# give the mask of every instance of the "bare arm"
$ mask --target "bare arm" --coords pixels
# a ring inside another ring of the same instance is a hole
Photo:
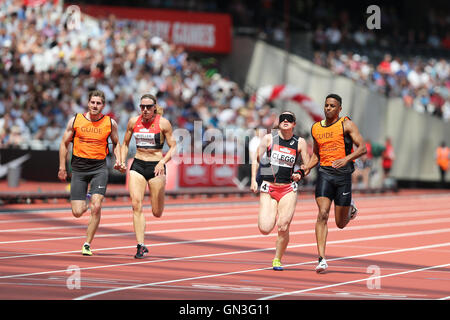
[[[354,151],[345,157],[341,159],[335,160],[331,166],[335,168],[340,168],[345,166],[348,162],[356,159],[367,153],[366,145],[362,136],[359,131],[357,126],[350,120],[346,120],[344,123],[344,134],[349,134],[353,141],[353,143],[358,147]]]
[[[256,153],[252,158],[251,171],[251,190],[256,193],[258,188],[258,185],[256,179],[257,174],[259,166],[259,163],[261,158],[266,151],[268,146],[270,145],[272,137],[269,133],[262,138],[259,146]]]
[[[68,122],[61,141],[59,149],[59,163],[58,178],[62,181],[66,181],[67,177],[66,165],[68,149],[69,144],[72,142],[74,132],[73,125],[75,117],[72,117]]]
[[[309,159],[309,160],[303,167],[303,168],[305,171],[305,176],[309,174],[312,168],[313,169],[319,162],[319,149],[317,144],[315,140],[314,139],[313,149],[313,153]]]
[[[138,118],[136,117],[131,117],[128,122],[127,127],[121,147],[121,158],[124,163],[125,169],[126,169],[125,161],[127,160],[128,152],[129,148],[129,144],[131,140],[133,133],[133,129],[136,122]]]
[[[160,123],[161,132],[164,136],[167,143],[169,147],[169,151],[166,154],[159,162],[155,167],[155,174],[156,176],[164,174],[164,165],[171,160],[172,157],[176,150],[176,142],[174,138],[173,137],[173,131],[172,127],[170,123],[167,119],[163,118],[161,118]]]
[[[121,147],[118,134],[118,126],[115,120],[111,119],[112,128],[111,129],[111,140],[113,144],[113,152],[116,160],[115,162],[114,169],[118,170],[123,172],[123,170],[125,166],[124,161],[122,157],[121,151]]]
[[[304,171],[304,165],[309,162],[310,158],[308,153],[307,150],[307,145],[305,139],[299,137],[298,150],[302,159],[302,161],[303,165],[301,167]],[[299,181],[302,177],[300,174],[296,173],[295,172],[292,176],[292,178],[295,182]]]

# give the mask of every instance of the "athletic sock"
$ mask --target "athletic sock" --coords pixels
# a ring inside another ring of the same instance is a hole
[[[83,246],[88,245],[90,248],[90,243],[85,242]]]
[[[319,264],[323,259],[323,257],[319,256],[319,260],[318,258]]]

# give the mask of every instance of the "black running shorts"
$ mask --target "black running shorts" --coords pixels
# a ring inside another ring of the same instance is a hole
[[[315,193],[315,198],[322,197],[326,197],[333,201],[334,200],[335,205],[342,206],[350,206],[352,197],[352,186],[351,173],[345,174],[332,174],[327,172],[321,171],[319,168],[317,179]]]
[[[88,190],[88,186],[90,183],[90,194],[100,194],[104,196],[106,192],[108,180],[108,170],[106,166],[105,167],[92,171],[84,172],[72,171],[71,184],[70,195],[71,193],[71,200],[86,200],[86,195]]]
[[[143,176],[147,181],[155,177],[155,173],[154,172],[155,168],[159,161],[145,161],[138,159],[135,158],[131,166],[130,171],[135,171]],[[164,172],[166,172],[166,167],[164,164]]]

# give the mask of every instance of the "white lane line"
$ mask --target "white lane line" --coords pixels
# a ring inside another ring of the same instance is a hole
[[[230,221],[248,219],[256,219],[255,213],[251,215],[242,215],[230,216],[212,217],[192,218],[178,219],[166,220],[150,221],[146,221],[146,224],[157,225],[161,224],[197,222],[205,222],[226,221]],[[84,228],[88,226],[84,225],[76,225],[52,227],[38,227],[30,228],[14,229],[0,230],[0,233],[24,232],[41,231],[62,230]],[[108,223],[102,224],[102,227],[132,226],[133,224],[131,217],[129,222]]]
[[[245,240],[259,238],[275,237],[278,235],[276,233],[272,233],[268,235],[259,234],[255,235],[238,236],[217,238],[190,240],[150,244],[146,246],[152,247],[183,244],[200,243],[222,241]],[[79,253],[80,250],[71,250],[73,251],[53,252],[36,254],[32,254],[12,256],[8,256],[0,257],[0,260],[10,259],[17,258],[23,258],[43,256],[62,255],[64,254]],[[95,251],[106,251],[135,248],[135,245],[131,246],[112,247],[106,248],[96,248]],[[378,225],[369,225],[357,227],[353,227],[353,230],[360,229],[375,229],[382,228],[386,227],[386,224]],[[310,234],[314,233],[313,229],[300,231],[290,232],[290,236],[299,235]],[[437,229],[440,231],[436,232],[434,230],[428,231],[420,231],[419,233],[422,235],[438,233],[450,231],[450,228],[446,229]],[[333,232],[341,229],[335,228],[330,228],[328,232]],[[416,223],[421,225],[425,224],[422,220],[420,223]]]
[[[117,288],[96,292],[86,295],[75,298],[74,300],[85,300],[97,296],[120,291],[135,289],[139,288],[179,282],[218,277],[230,275],[247,273],[271,269],[271,267],[266,267],[268,268],[263,268],[244,270],[239,271],[215,274],[210,274],[210,275],[194,277],[177,279],[158,282],[136,285],[124,287]],[[426,249],[445,246],[449,246],[450,242],[444,243],[424,246],[409,248],[385,251],[378,252],[345,257],[341,258],[334,259],[330,259],[327,261],[340,260],[345,260],[364,257],[371,256],[379,255],[388,254]],[[296,266],[303,265],[311,263],[315,263],[317,261],[312,261],[310,262],[286,265],[286,267],[291,266]],[[422,268],[421,271],[423,270],[449,266],[450,264],[444,264],[446,265],[435,266],[426,268]],[[365,278],[367,279],[357,280],[358,281],[362,281],[370,278]],[[402,274],[406,272],[402,272],[397,274]]]
[[[143,261],[97,266],[81,268],[79,270],[89,270],[135,265],[173,261],[195,259],[207,257],[211,257],[228,255],[250,253],[274,250],[272,246],[269,248],[256,249],[248,250],[234,251],[219,253],[201,255],[185,257],[171,258],[147,261]],[[347,239],[343,240],[329,241],[328,244],[338,244],[351,242],[376,240],[415,236],[435,234],[442,233],[446,233],[450,231],[450,229],[438,229],[432,230],[418,232],[414,232],[367,237]],[[0,279],[34,276],[33,275],[51,274],[56,273],[65,272],[68,270],[53,270],[51,271],[46,271],[34,273],[19,274],[4,276],[0,276]],[[306,244],[292,245],[288,246],[289,249],[312,246],[316,246],[316,242]],[[317,261],[309,262],[307,263],[312,263]],[[338,258],[334,260],[340,260]],[[330,258],[328,261],[332,261]]]
[[[215,210],[211,210],[211,207],[217,207],[221,209],[225,209],[230,206],[230,210],[237,210],[249,208],[259,208],[259,202],[257,198],[255,201],[235,202],[207,203],[185,204],[166,204],[165,212],[169,213],[176,212],[180,215],[192,214],[186,211],[191,210],[197,210],[201,213],[210,213],[214,214]],[[410,199],[420,203],[409,202],[405,205],[401,205],[398,201],[400,197],[395,197],[391,199],[396,201],[388,204],[383,210],[402,209],[417,209],[418,205],[426,205],[427,209],[435,210],[442,209],[442,204],[435,202],[439,200],[439,199],[431,203],[424,203],[420,196],[415,196]],[[49,208],[30,210],[19,210],[13,209],[13,211],[0,210],[0,215],[20,215],[27,214],[27,215],[48,213],[53,214],[67,214],[72,212],[69,206],[64,208],[57,208],[55,209]],[[296,207],[302,209],[306,207],[312,209],[315,213],[317,209],[314,199],[299,197]],[[131,205],[117,207],[103,206],[103,211],[129,211],[131,215]],[[366,205],[362,207],[369,212],[377,212],[381,209],[376,205]],[[363,203],[367,201],[367,198],[357,198],[354,200]],[[151,212],[151,206],[145,205],[142,210]],[[450,196],[450,192],[448,195],[440,195],[440,198],[444,198],[445,201]],[[370,201],[378,199],[378,197],[372,197]],[[427,200],[429,199],[425,196]]]
[[[450,221],[450,218],[440,218],[436,219],[428,219],[408,221],[404,221],[392,223],[388,223],[376,224],[368,226],[365,225],[361,226],[349,226],[344,229],[347,230],[358,230],[402,226],[408,226],[437,223],[442,224]],[[217,230],[237,229],[248,228],[257,228],[257,222],[250,224],[231,225],[211,227],[199,227],[175,229],[171,229],[151,231],[145,232],[146,235],[174,233],[195,231],[196,232],[200,231]],[[20,240],[2,241],[0,244],[9,244],[26,243],[50,241],[55,241],[75,239],[84,239],[85,235],[81,236],[61,237],[32,239],[28,240]],[[95,237],[97,238],[112,237],[118,237],[122,236],[135,235],[134,231],[129,233],[100,234]],[[300,221],[293,221],[290,226],[296,225],[309,224],[313,223],[317,220],[313,219],[306,220],[304,219]],[[366,217],[367,220],[374,220],[374,216]],[[307,233],[314,232],[314,230],[304,231]],[[380,216],[387,217],[386,215],[380,213]],[[153,223],[149,223],[150,227]],[[338,230],[334,228],[330,230]]]
[[[349,281],[337,283],[329,285],[322,286],[306,289],[288,292],[272,295],[257,299],[260,300],[266,300],[278,298],[285,296],[306,293],[304,292],[309,292],[319,290],[345,285],[370,280],[372,280],[401,275],[418,272],[435,269],[440,268],[444,268],[450,266],[450,263],[434,266],[417,269],[410,270],[379,276],[371,276],[366,278]],[[343,258],[338,258],[341,260]],[[447,245],[450,245],[448,242]],[[335,260],[337,259],[332,259]]]
[[[449,300],[450,298],[450,296],[446,296],[448,297],[439,298],[438,300]]]
[[[211,206],[224,207],[234,207],[257,206],[259,205],[259,201],[257,199],[254,201],[245,201],[229,202],[195,203],[186,203],[182,204],[168,203],[165,204],[165,210],[171,211],[172,210],[190,210],[195,209],[201,211],[209,211]],[[56,208],[52,207],[45,208],[27,209],[20,209],[10,208],[10,212],[8,209],[0,209],[0,216],[6,214],[31,214],[54,213],[62,214],[63,213],[71,213],[70,203],[68,206]],[[132,212],[131,202],[127,205],[118,205],[114,206],[103,203],[102,209],[109,211],[124,211],[128,210]],[[144,204],[143,210],[151,210],[151,205]],[[307,200],[304,200],[304,202],[314,202],[312,198]]]
[[[164,220],[155,220],[154,223],[170,223],[180,221],[183,219],[173,219],[173,217],[190,215],[191,216],[207,214],[209,216],[218,214],[223,215],[237,214],[238,215],[244,212],[248,212],[253,208],[256,216],[259,208],[256,206],[248,208],[232,208],[216,210],[212,210],[202,213],[195,212],[197,213],[182,211],[173,211],[164,213]],[[400,208],[396,209],[391,207],[383,209],[384,216],[389,217],[415,216],[422,215],[442,215],[450,211],[450,208],[444,209],[440,206],[434,207],[428,207],[421,212],[417,212],[417,206],[412,206],[409,208]],[[61,221],[83,221],[91,219],[88,213],[79,218],[74,218],[73,216],[59,217],[32,218],[26,219],[16,219],[0,220],[0,225],[25,223],[32,222]],[[316,208],[314,207],[308,208],[302,207],[296,209],[295,215],[297,218],[311,216],[315,215]],[[112,219],[128,218],[131,220],[133,214],[116,214],[102,213],[102,221]],[[379,217],[381,215],[373,215],[380,212],[379,208],[364,208],[359,210],[365,214],[360,217],[366,219],[375,216]],[[39,230],[44,228],[5,229],[0,230],[0,232],[20,232],[34,230],[32,229]],[[332,211],[330,217],[335,216]],[[68,226],[61,226],[61,228],[65,228]],[[415,212],[411,213],[414,208]],[[202,219],[200,218],[191,218],[194,219]]]

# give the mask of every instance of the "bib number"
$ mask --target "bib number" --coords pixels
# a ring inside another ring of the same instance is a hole
[[[263,182],[260,187],[260,192],[263,192],[268,193],[269,191],[269,186],[270,186],[268,182],[267,181],[263,181]]]
[[[293,182],[291,183],[292,191],[297,192],[298,186],[297,182]]]

